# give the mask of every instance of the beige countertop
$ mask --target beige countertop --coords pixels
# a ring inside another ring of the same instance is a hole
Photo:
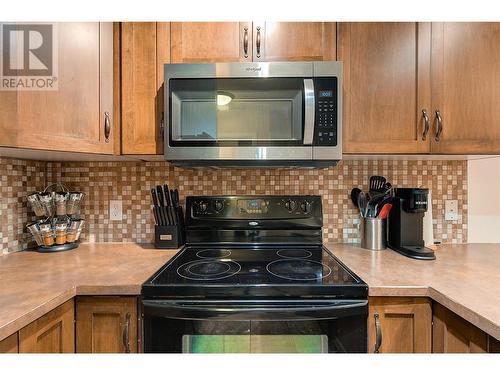
[[[441,245],[435,252],[437,260],[431,261],[415,260],[403,256],[389,249],[381,251],[371,251],[348,245],[336,244],[327,244],[326,247],[346,265],[369,285],[369,296],[427,296],[446,307],[483,330],[500,341],[500,292],[498,287],[500,283],[500,244]]]
[[[175,254],[177,250],[156,250],[149,246],[127,243],[84,244],[74,251],[50,254],[41,254],[33,252],[22,252],[0,256],[0,340],[8,336],[76,295],[139,295],[141,284]],[[364,250],[354,246],[337,244],[326,244],[330,250],[369,285],[369,295],[374,296],[427,296],[442,304],[496,338],[500,340],[500,294],[497,287],[500,283],[500,244],[443,245],[436,251],[437,261],[421,261],[409,259],[390,250],[375,252]]]
[[[108,243],[106,244],[83,244],[77,249],[71,251],[47,254],[26,251],[0,256],[0,340],[15,332],[76,295],[139,295],[142,283],[171,258],[178,250],[155,250],[150,246],[128,243]]]

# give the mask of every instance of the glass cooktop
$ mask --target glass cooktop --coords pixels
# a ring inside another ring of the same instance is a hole
[[[187,247],[163,267],[143,285],[143,294],[168,295],[176,294],[181,297],[189,297],[199,295],[240,296],[296,296],[302,298],[306,296],[341,295],[345,298],[353,290],[368,290],[365,283],[322,246],[306,247],[233,248],[229,247]]]

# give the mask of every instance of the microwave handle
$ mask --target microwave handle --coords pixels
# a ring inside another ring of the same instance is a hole
[[[315,116],[315,99],[314,84],[313,79],[304,79],[304,130],[303,145],[312,145],[313,141],[314,130]]]

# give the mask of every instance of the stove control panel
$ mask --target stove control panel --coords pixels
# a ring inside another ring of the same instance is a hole
[[[256,219],[291,219],[308,218],[313,217],[322,219],[322,215],[321,196],[309,196],[196,196],[186,197],[187,219],[195,219],[244,220],[255,218]]]

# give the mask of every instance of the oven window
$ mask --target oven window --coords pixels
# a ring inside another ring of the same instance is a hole
[[[326,335],[184,335],[182,339],[183,353],[328,353],[328,340]]]
[[[220,79],[173,79],[169,80],[170,90],[170,140],[184,145],[195,144],[199,146],[219,146],[250,143],[255,144],[277,144],[281,145],[302,143],[303,129],[303,79],[294,78],[222,78]]]

